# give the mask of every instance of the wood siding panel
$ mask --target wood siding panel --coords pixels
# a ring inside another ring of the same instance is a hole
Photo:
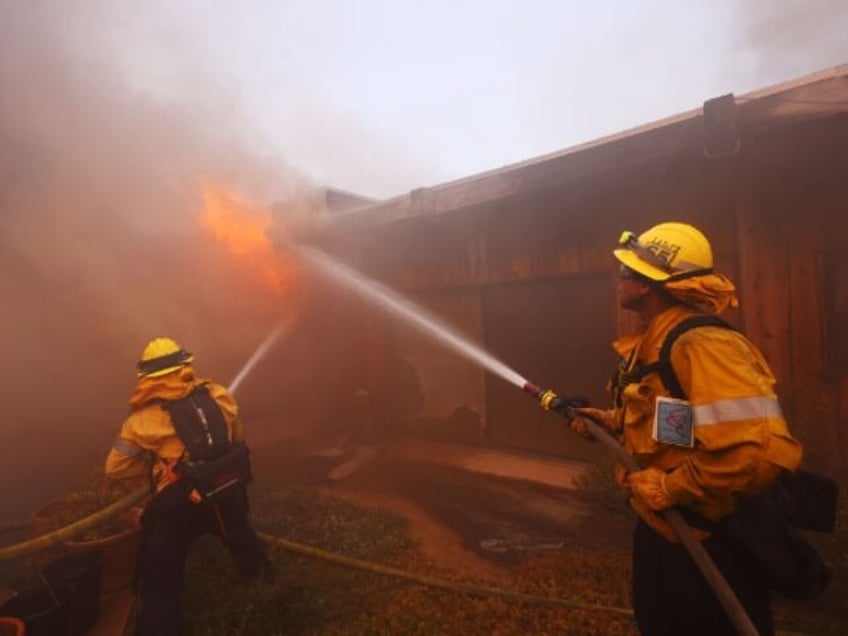
[[[639,232],[658,222],[672,220],[692,223],[703,230],[713,244],[717,270],[730,276],[737,285],[742,308],[725,316],[741,327],[764,354],[778,380],[781,399],[794,426],[809,449],[809,457],[831,466],[845,450],[846,436],[839,426],[848,426],[848,382],[829,357],[826,293],[820,263],[848,245],[848,115],[744,134],[739,155],[708,161],[699,148],[686,146],[676,153],[644,156],[640,162],[607,172],[600,163],[590,179],[557,181],[549,173],[537,183],[521,182],[521,197],[506,182],[485,193],[470,187],[473,201],[488,201],[473,209],[467,200],[453,202],[466,207],[460,213],[405,220],[381,230],[368,257],[380,261],[373,269],[394,286],[425,293],[447,290],[527,296],[503,312],[484,310],[486,330],[505,330],[489,344],[507,342],[508,361],[522,367],[519,372],[536,373],[532,354],[523,368],[522,339],[556,339],[559,331],[546,321],[568,323],[568,302],[561,297],[531,290],[570,285],[575,278],[596,277],[592,290],[603,295],[609,313],[596,315],[624,333],[636,329],[635,315],[615,308],[615,266],[609,251],[622,228]],[[545,434],[504,422],[498,442],[522,448],[545,447]],[[606,337],[591,344],[597,356],[609,354]],[[510,387],[504,388],[498,398],[522,400]],[[569,368],[553,373],[570,385]],[[416,194],[418,204],[431,204],[426,192]],[[535,323],[540,329],[521,335],[521,329]]]
[[[822,283],[823,277],[821,256],[824,246],[821,231],[810,232],[812,228],[819,229],[814,215],[788,217],[790,224],[791,247],[788,251],[790,300],[789,313],[791,320],[791,362],[794,383],[801,384],[814,382],[824,373],[824,321],[822,313],[823,289]]]
[[[839,416],[835,424],[836,434],[838,442],[836,455],[839,472],[835,473],[842,476],[843,480],[848,479],[848,463],[842,460],[848,453],[848,377],[843,377],[839,385]]]
[[[614,316],[605,275],[583,276],[488,288],[485,292],[484,314],[486,343],[489,349],[531,381],[558,391],[586,394],[594,404],[605,405],[610,402],[604,387],[615,365],[615,356],[609,344],[614,336]],[[489,377],[486,391],[487,439],[494,444],[514,447],[529,451],[578,459],[594,460],[605,453],[599,444],[588,444],[573,433],[561,418],[541,410],[534,400],[501,380]]]
[[[740,278],[738,285],[743,326],[747,335],[761,350],[779,382],[791,382],[789,341],[790,337],[787,312],[789,306],[788,267],[786,259],[786,238],[779,218],[772,218],[766,223],[761,214],[760,200],[749,180],[741,180],[737,194],[737,232]]]

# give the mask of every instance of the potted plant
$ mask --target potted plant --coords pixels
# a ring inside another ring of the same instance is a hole
[[[22,620],[15,617],[0,617],[0,636],[24,636],[25,632],[25,626]]]
[[[113,592],[127,587],[132,579],[139,545],[141,508],[133,507],[95,528],[73,539],[64,541],[60,547],[50,551],[44,560],[49,560],[67,552],[98,551],[101,563],[100,586],[102,592]],[[35,536],[63,528],[101,510],[142,485],[139,481],[125,481],[117,482],[105,479],[101,471],[95,471],[88,474],[78,487],[70,491],[63,497],[50,502],[36,511],[32,516],[32,531]]]

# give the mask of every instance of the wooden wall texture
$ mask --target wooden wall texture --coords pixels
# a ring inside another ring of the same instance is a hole
[[[463,290],[482,309],[474,335],[481,344],[516,352],[497,326],[509,297],[526,305],[524,315],[549,310],[563,315],[563,306],[592,306],[576,337],[591,343],[572,364],[595,369],[598,360],[609,361],[608,338],[635,329],[634,316],[615,307],[615,271],[611,250],[622,229],[639,231],[665,220],[689,221],[703,230],[713,244],[717,268],[736,281],[742,306],[728,315],[762,350],[777,377],[782,402],[795,432],[806,445],[808,462],[830,472],[840,472],[848,447],[848,271],[848,116],[837,115],[808,122],[769,128],[741,137],[740,151],[732,156],[708,159],[700,148],[685,148],[666,156],[647,153],[645,162],[549,185],[531,194],[509,196],[445,214],[412,217],[374,229],[364,266],[382,279],[412,294],[423,294],[438,304],[438,296]],[[528,427],[524,413],[507,432],[502,421],[488,432],[498,431],[490,441],[553,454],[580,456],[586,453],[564,441],[565,448],[551,447],[552,436],[539,433],[538,423]],[[515,341],[525,338],[529,347],[554,347],[566,336],[556,321],[528,320],[537,326],[531,336],[516,330]],[[485,382],[486,404],[503,404],[493,393],[513,390],[489,379]],[[563,370],[551,362],[534,369],[556,380]],[[604,293],[590,299],[581,283],[588,276]],[[550,294],[528,291],[550,283]],[[529,290],[504,295],[511,285]]]

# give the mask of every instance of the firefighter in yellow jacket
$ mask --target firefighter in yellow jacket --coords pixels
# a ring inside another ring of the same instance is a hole
[[[141,604],[137,632],[140,636],[178,634],[180,630],[180,603],[185,559],[194,540],[203,533],[214,533],[220,536],[234,558],[238,569],[247,576],[271,573],[264,547],[249,524],[246,485],[250,480],[250,467],[236,402],[227,389],[207,379],[198,378],[192,366],[193,356],[169,338],[155,338],[148,343],[138,364],[138,380],[130,401],[131,413],[124,423],[106,461],[106,475],[112,479],[135,478],[150,474],[155,492],[142,517],[142,543],[135,585]]]
[[[801,445],[790,435],[774,390],[775,380],[760,351],[739,332],[715,319],[716,314],[738,303],[732,282],[714,271],[710,242],[694,226],[680,223],[662,223],[639,235],[625,232],[614,254],[620,265],[618,297],[620,307],[636,312],[643,324],[643,331],[613,343],[621,361],[612,384],[614,406],[611,410],[580,409],[621,440],[643,470],[628,474],[619,466],[618,481],[632,490],[631,504],[639,515],[633,546],[633,601],[638,625],[642,634],[734,634],[734,630],[700,572],[658,512],[676,506],[693,527],[762,634],[773,633],[768,591],[756,568],[726,542],[714,523],[736,510],[744,501],[761,493],[785,471],[795,471],[801,462]],[[585,425],[576,417],[571,425],[585,435]],[[670,351],[662,348],[673,333]]]

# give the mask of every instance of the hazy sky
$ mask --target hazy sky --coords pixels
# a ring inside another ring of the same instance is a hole
[[[505,165],[700,106],[704,100],[730,91],[738,94],[848,61],[848,3],[837,0],[479,0],[243,0],[239,2],[172,0],[144,4],[145,10],[131,17],[133,3],[114,3],[106,15],[91,14],[123,65],[131,85],[168,101],[194,85],[226,100],[234,123],[260,153],[283,158],[318,181],[380,197]]]

